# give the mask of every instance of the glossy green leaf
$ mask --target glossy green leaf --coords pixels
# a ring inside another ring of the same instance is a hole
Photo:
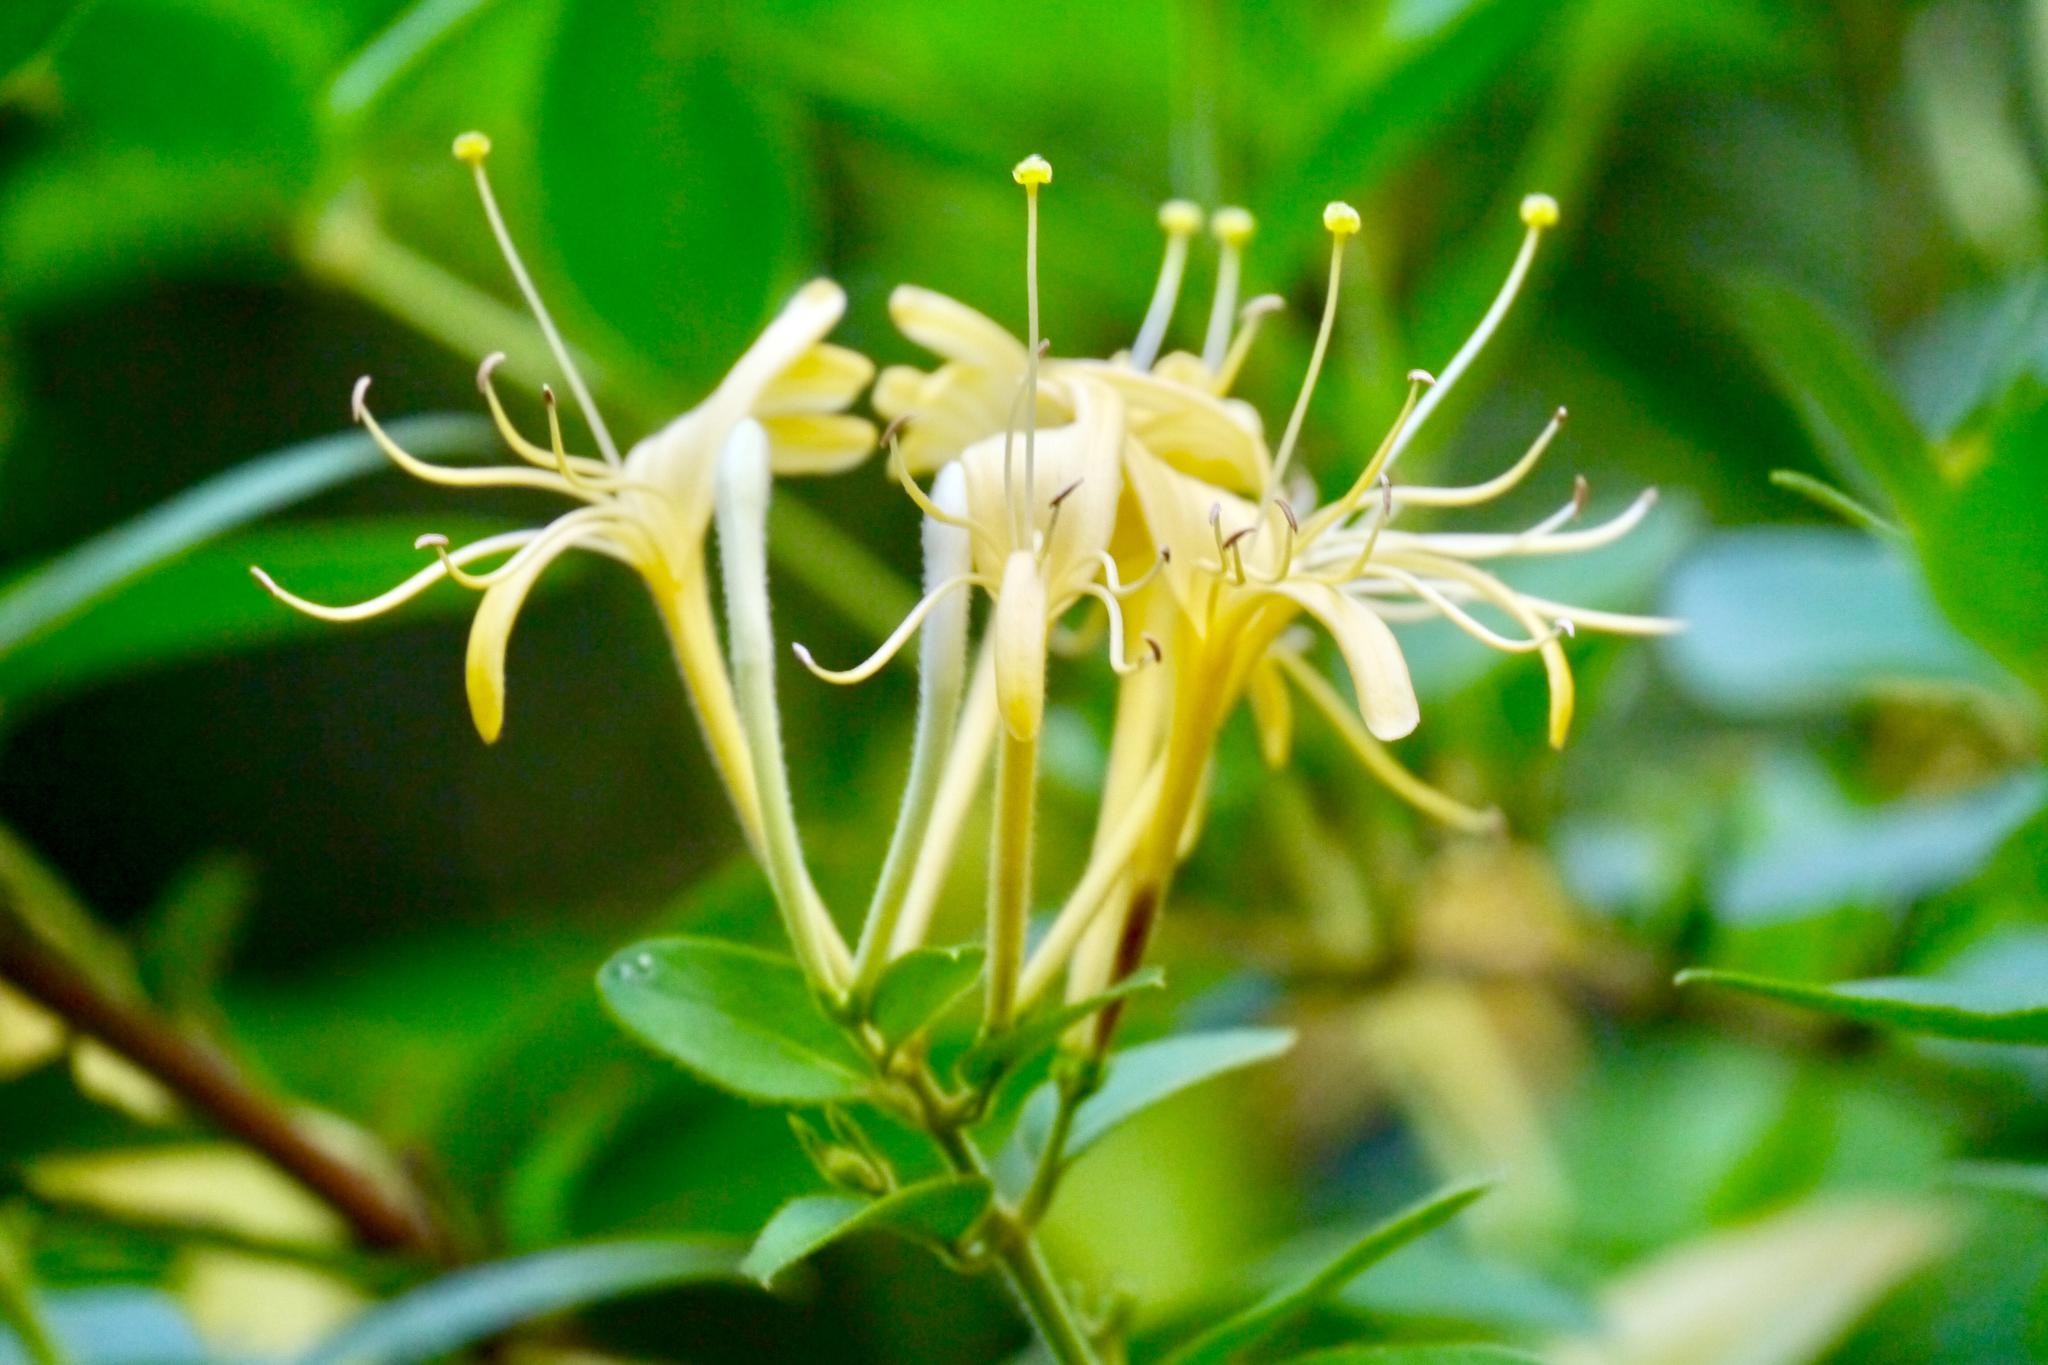
[[[1542,1357],[1505,1347],[1484,1344],[1440,1345],[1402,1346],[1351,1346],[1332,1348],[1288,1358],[1285,1365],[1543,1365]]]
[[[366,433],[349,432],[310,441],[255,459],[200,483],[164,503],[86,541],[13,581],[0,594],[0,656],[6,655],[62,624],[149,570],[228,531],[385,466],[386,460]],[[426,459],[479,448],[491,438],[487,424],[470,417],[434,416],[395,420],[389,428],[392,439]]]
[[[1743,716],[1789,715],[1836,708],[1891,683],[1933,683],[1999,686],[2004,678],[1996,664],[1945,620],[1907,554],[1866,534],[1845,528],[1746,528],[1716,535],[1681,561],[1669,580],[1660,610],[1687,623],[1687,629],[1658,645],[1675,679],[1697,702],[1718,711]]]
[[[1838,474],[1863,486],[1875,485],[1887,495],[1893,509],[1911,522],[1916,508],[1925,506],[1933,488],[1934,472],[1924,437],[1896,395],[1885,371],[1825,308],[1784,285],[1753,278],[1733,291],[1737,321],[1786,400],[1795,408],[1816,445]]]
[[[789,958],[718,940],[679,937],[643,942],[620,951],[598,974],[599,993],[615,1019],[635,1038],[716,1085],[753,1100],[797,1104],[856,1099],[866,1093],[873,1075],[844,1032],[821,1012],[798,966]]]
[[[958,1061],[960,1075],[980,1086],[1053,1045],[1070,1027],[1111,1005],[1164,985],[1164,970],[1155,966],[1139,970],[1108,990],[1077,1002],[1063,1003],[1036,1012],[1005,1033],[978,1042]]]
[[[793,1265],[835,1241],[866,1230],[884,1230],[916,1239],[948,1246],[966,1236],[985,1213],[992,1198],[992,1187],[984,1177],[946,1176],[912,1185],[875,1200],[840,1194],[809,1196],[789,1202],[767,1223],[741,1265],[741,1271],[766,1286]]]
[[[899,1044],[929,1024],[976,985],[987,953],[976,944],[947,947],[923,946],[891,962],[875,986],[868,1019],[890,1044]]]
[[[142,668],[295,639],[331,637],[336,631],[424,621],[439,615],[467,615],[476,609],[475,594],[443,584],[387,616],[345,627],[310,618],[277,602],[250,579],[250,567],[259,564],[290,588],[318,601],[348,602],[366,599],[395,585],[422,566],[422,552],[413,547],[423,523],[418,513],[394,517],[266,524],[186,553],[135,580],[0,661],[0,697],[18,714],[24,703],[41,701]],[[509,528],[465,516],[435,516],[431,526],[459,541]],[[580,567],[572,559],[554,566],[536,591],[552,591],[572,579]]]
[[[429,56],[496,0],[419,0],[398,15],[339,72],[328,90],[328,113],[345,120],[360,115],[388,90],[422,65]]]
[[[522,1322],[574,1307],[685,1284],[731,1280],[738,1257],[733,1248],[680,1239],[650,1239],[560,1249],[457,1271],[363,1313],[302,1358],[300,1365],[404,1365],[436,1359]]]
[[[1729,922],[1762,923],[1790,921],[1847,906],[1901,907],[1915,899],[1960,885],[1985,866],[2001,846],[2048,803],[2048,776],[2034,769],[1951,794],[1906,797],[1875,807],[1851,803],[1817,761],[1787,758],[1765,765],[1751,792],[1751,822],[1759,832],[1720,861],[1711,878],[1708,900],[1717,916]]]
[[[1994,426],[1982,463],[1967,473],[1961,485],[1918,518],[1920,549],[1933,592],[1953,621],[2043,695],[2048,698],[2048,518],[2040,515],[2048,500],[2048,390],[2031,384],[2028,396]]]
[[[1373,1227],[1333,1259],[1302,1279],[1280,1286],[1250,1306],[1213,1327],[1169,1356],[1172,1365],[1214,1365],[1246,1352],[1298,1320],[1381,1259],[1454,1217],[1491,1188],[1491,1181],[1455,1185],[1418,1202]]]
[[[1285,1028],[1242,1028],[1182,1035],[1144,1044],[1112,1056],[1103,1085],[1078,1108],[1064,1150],[1069,1161],[1145,1110],[1205,1082],[1279,1056],[1291,1048],[1297,1035]],[[1056,1084],[1048,1081],[1028,1101],[1013,1143],[1027,1160],[1035,1162],[1048,1135],[1058,1102]]]
[[[1978,943],[1936,975],[1878,978],[1829,985],[1804,983],[1744,973],[1694,969],[1678,974],[1679,985],[1711,985],[1775,1000],[1858,1022],[1967,1041],[2048,1045],[2048,930],[2010,931]]]
[[[776,101],[771,83],[754,78],[730,42],[731,18],[685,6],[616,4],[605,0],[568,0],[552,49],[539,110],[538,169],[547,194],[545,220],[562,274],[585,306],[573,331],[617,374],[660,377],[655,390],[681,398],[728,367],[799,277],[813,246],[805,162],[788,109]]]

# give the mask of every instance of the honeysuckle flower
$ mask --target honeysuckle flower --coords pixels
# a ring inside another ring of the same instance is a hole
[[[1256,409],[1227,395],[1261,321],[1279,305],[1271,296],[1255,299],[1239,314],[1235,306],[1239,255],[1252,230],[1252,217],[1241,208],[1219,211],[1214,224],[1224,258],[1209,326],[1211,357],[1178,352],[1154,358],[1177,301],[1188,243],[1203,221],[1198,207],[1177,199],[1160,211],[1167,242],[1165,263],[1134,349],[1105,360],[1051,356],[1039,368],[1035,419],[1043,427],[1072,419],[1072,383],[1084,377],[1114,388],[1124,400],[1128,434],[1168,464],[1228,489],[1257,493],[1269,478],[1271,462]],[[1031,350],[999,324],[965,304],[918,286],[897,287],[890,299],[890,315],[904,335],[942,359],[933,372],[892,365],[880,375],[872,400],[878,413],[891,420],[909,419],[899,458],[913,476],[930,473],[978,442],[1012,429],[1016,397],[1031,362]]]
[[[755,829],[753,780],[738,732],[706,589],[704,542],[712,514],[718,453],[741,422],[759,421],[777,474],[834,472],[861,460],[876,445],[873,425],[842,412],[873,375],[867,359],[823,340],[844,313],[845,297],[836,284],[820,279],[803,286],[702,402],[620,454],[506,230],[484,169],[489,142],[477,133],[456,139],[455,155],[472,167],[489,226],[591,429],[599,453],[594,457],[568,451],[554,393],[543,389],[549,432],[545,445],[528,439],[512,423],[492,380],[501,356],[486,358],[478,373],[479,386],[502,438],[523,463],[492,467],[445,467],[420,460],[395,443],[367,406],[368,377],[356,384],[351,413],[395,464],[424,481],[452,487],[525,488],[554,493],[578,504],[542,527],[496,535],[457,548],[431,533],[417,541],[436,558],[395,588],[363,603],[342,607],[317,605],[282,588],[258,567],[254,575],[274,596],[307,614],[333,621],[356,621],[393,609],[446,577],[482,593],[467,647],[466,688],[474,724],[487,743],[502,731],[505,702],[504,662],[511,631],[535,582],[553,561],[575,549],[623,562],[645,581],[666,624],[719,768],[751,833]],[[484,571],[470,566],[500,555],[507,557]]]
[[[1013,365],[1004,426],[947,455],[960,468],[964,509],[949,512],[910,481],[911,459],[903,453],[922,426],[921,416],[908,420],[909,436],[894,444],[900,478],[928,517],[969,533],[973,570],[935,586],[883,647],[861,665],[841,672],[822,668],[800,644],[798,657],[820,677],[837,682],[862,681],[893,655],[938,600],[962,588],[981,587],[993,598],[992,654],[998,710],[1009,733],[1020,741],[1035,738],[1043,719],[1048,644],[1053,625],[1084,596],[1101,601],[1111,618],[1111,662],[1121,671],[1136,665],[1125,658],[1116,568],[1109,555],[1122,489],[1122,457],[1127,431],[1127,405],[1119,388],[1088,367],[1062,365],[1058,379],[1035,368],[1036,348],[1016,343],[993,324],[941,299],[938,314],[952,316],[959,336],[979,337],[983,354]],[[998,373],[995,365],[956,361],[955,380],[966,392]],[[1033,193],[1051,174],[1038,158],[1020,164],[1017,179]],[[1036,321],[1035,273],[1029,291],[1034,333]],[[1035,409],[1038,419],[1017,418],[1024,409]]]

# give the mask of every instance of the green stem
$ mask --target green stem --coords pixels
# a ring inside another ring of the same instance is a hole
[[[1092,1087],[1080,1071],[1062,1076],[1058,1093],[1058,1105],[1029,1187],[1017,1210],[1017,1220],[1027,1228],[1035,1228],[1048,1210],[1064,1168],[1064,1152],[1078,1108]]]
[[[999,1201],[990,1209],[990,1247],[1006,1280],[1043,1343],[1059,1365],[1100,1365],[1100,1358],[1062,1291],[1033,1227]],[[912,1082],[928,1120],[926,1131],[955,1174],[988,1177],[987,1161],[968,1135],[952,1123],[928,1121],[944,1105],[928,1072],[922,1072]]]

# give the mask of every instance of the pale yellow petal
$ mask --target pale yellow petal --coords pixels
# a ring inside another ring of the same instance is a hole
[[[821,475],[841,472],[859,464],[875,449],[877,434],[872,422],[841,414],[800,414],[765,418],[762,423],[770,439],[772,471],[779,477]]]
[[[1227,403],[1204,390],[1131,369],[1092,362],[1076,362],[1071,366],[1115,387],[1128,404],[1130,429],[1155,455],[1177,470],[1229,490],[1256,493],[1264,489],[1271,463],[1262,440]]]
[[[788,415],[837,412],[847,407],[874,376],[874,364],[859,352],[827,343],[810,348],[762,390],[753,407],[754,415],[763,418]]]
[[[1008,555],[995,601],[993,653],[998,710],[1010,735],[1021,742],[1036,737],[1044,712],[1048,623],[1045,587],[1032,554],[1020,549]]]
[[[1332,636],[1353,678],[1360,713],[1372,735],[1381,740],[1399,739],[1412,732],[1419,722],[1419,709],[1404,657],[1390,627],[1371,610],[1327,584],[1294,580],[1269,589],[1295,602],[1315,617]]]
[[[516,572],[498,582],[484,592],[468,638],[465,676],[466,690],[474,723],[484,743],[494,743],[502,731],[505,709],[505,658],[514,623],[534,583],[553,560],[579,543],[575,537],[564,537],[551,549],[537,555]]]
[[[822,341],[844,314],[846,299],[838,284],[819,278],[803,285],[727,374],[709,403],[734,403],[740,411],[732,420],[752,413],[763,393]]]
[[[1004,328],[976,310],[945,295],[915,286],[905,285],[893,290],[888,304],[892,319],[907,338],[945,359],[969,363],[999,374],[1014,375],[1023,372],[1027,356],[1026,347]]]
[[[1290,755],[1293,729],[1293,712],[1291,698],[1284,678],[1276,664],[1269,659],[1263,659],[1251,669],[1247,679],[1246,695],[1259,742],[1261,754],[1268,767],[1275,769],[1284,767]]]
[[[914,410],[923,387],[929,377],[925,372],[908,365],[893,365],[883,369],[878,377],[870,397],[872,408],[886,420],[893,420]]]

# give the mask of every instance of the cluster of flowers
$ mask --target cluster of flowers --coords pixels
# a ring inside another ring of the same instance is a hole
[[[504,411],[485,360],[478,382],[517,465],[483,468],[430,466],[393,443],[356,389],[354,415],[401,468],[437,484],[544,488],[579,504],[547,525],[454,547],[437,535],[420,538],[435,559],[389,593],[354,607],[319,607],[257,577],[290,606],[331,620],[357,620],[394,607],[446,577],[482,592],[467,651],[472,716],[486,741],[503,726],[507,637],[535,579],[563,552],[589,549],[629,565],[651,588],[716,765],[749,840],[768,865],[805,966],[831,995],[858,994],[890,959],[922,941],[964,818],[996,755],[995,855],[990,894],[988,1027],[999,1028],[1065,981],[1069,996],[1093,994],[1136,967],[1174,871],[1198,828],[1216,736],[1241,699],[1250,705],[1269,762],[1285,762],[1297,694],[1327,715],[1370,771],[1405,800],[1458,827],[1482,828],[1495,820],[1422,783],[1383,748],[1417,727],[1418,704],[1392,624],[1438,616],[1495,649],[1540,655],[1551,687],[1551,742],[1563,743],[1573,704],[1564,640],[1580,628],[1647,635],[1671,623],[1580,608],[1519,592],[1486,566],[1496,560],[1586,551],[1621,538],[1649,511],[1650,492],[1608,523],[1582,529],[1583,482],[1558,512],[1521,531],[1473,533],[1400,530],[1405,509],[1474,507],[1510,491],[1535,467],[1565,420],[1560,409],[1519,460],[1492,481],[1458,489],[1396,483],[1396,463],[1502,322],[1558,209],[1546,195],[1523,201],[1524,241],[1491,308],[1438,376],[1412,371],[1405,402],[1339,497],[1315,506],[1312,484],[1289,473],[1332,332],[1346,244],[1361,222],[1347,204],[1325,210],[1332,249],[1327,297],[1306,375],[1276,446],[1259,412],[1231,392],[1273,298],[1237,299],[1252,216],[1229,207],[1207,219],[1221,255],[1201,353],[1161,352],[1203,211],[1181,200],[1160,210],[1167,245],[1157,288],[1132,348],[1104,359],[1056,356],[1040,341],[1037,278],[1038,201],[1053,172],[1036,156],[1014,169],[1026,197],[1028,336],[1021,340],[967,304],[909,285],[891,295],[890,314],[904,335],[939,359],[934,369],[887,369],[824,340],[845,310],[842,290],[823,279],[804,286],[703,403],[620,454],[505,231],[484,170],[488,141],[468,133],[455,151],[473,170],[490,224],[589,425],[598,454],[569,454],[551,390],[546,444],[522,436]],[[763,534],[768,476],[839,472],[878,447],[923,519],[927,594],[871,659],[837,672],[794,650],[817,677],[849,684],[873,675],[922,627],[919,740],[902,818],[856,951],[843,940],[802,869],[774,722],[764,576],[746,539]],[[1077,635],[1060,627],[1086,600],[1104,621],[1120,696],[1096,839],[1084,873],[1027,959],[1032,814],[1049,657]],[[730,650],[721,647],[705,558],[714,519],[722,541]],[[1312,665],[1313,623],[1329,636],[1348,673],[1355,705]],[[968,662],[969,595],[991,599],[983,648]],[[869,384],[886,432],[845,411]]]

